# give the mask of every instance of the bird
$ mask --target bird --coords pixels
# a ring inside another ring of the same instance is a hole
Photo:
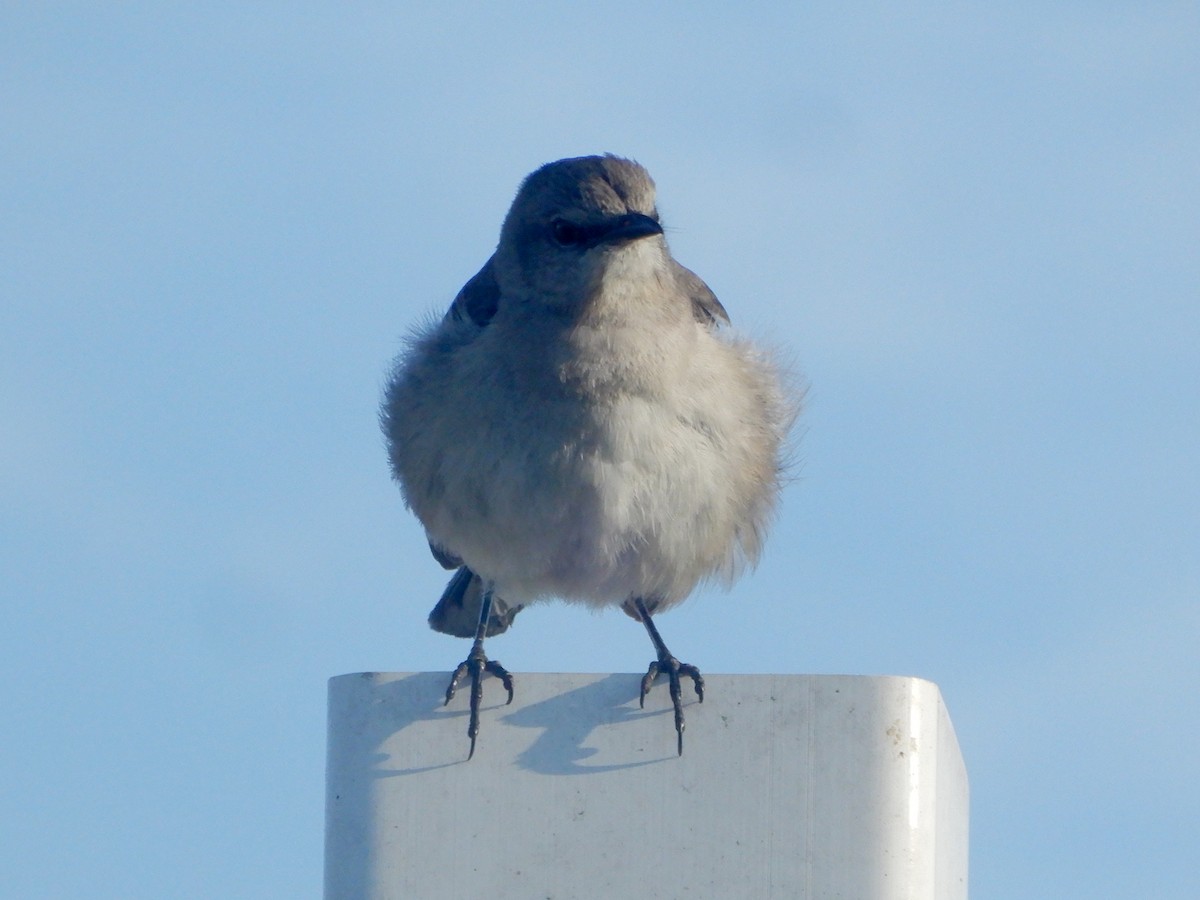
[[[469,760],[476,750],[484,675],[498,677],[513,702],[513,676],[484,652],[484,640],[506,631],[523,608],[555,598],[595,608],[618,607],[645,627],[656,653],[639,686],[641,706],[658,676],[666,676],[674,711],[677,754],[682,755],[685,724],[681,685],[690,679],[699,703],[705,698],[702,673],[669,653],[653,617],[681,603],[704,580],[731,582],[758,561],[787,471],[789,435],[804,395],[774,353],[732,332],[726,310],[702,278],[675,260],[667,245],[652,178],[639,163],[610,153],[548,162],[524,179],[503,222],[495,251],[459,291],[444,316],[416,327],[387,375],[379,416],[392,476],[423,528],[435,561],[455,572],[428,618],[433,630],[473,640],[472,649],[451,675],[444,702],[449,704],[463,678],[470,677]]]

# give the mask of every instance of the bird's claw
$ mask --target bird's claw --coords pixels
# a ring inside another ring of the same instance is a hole
[[[466,659],[455,668],[446,692],[444,705],[448,704],[455,694],[459,683],[463,676],[469,674],[471,683],[469,707],[470,711],[468,729],[467,733],[471,743],[468,760],[473,757],[479,729],[479,712],[482,699],[482,686],[484,673],[488,673],[500,679],[507,692],[506,705],[512,703],[514,696],[513,680],[511,674],[498,662],[487,658],[482,649],[482,644],[478,641]]]
[[[644,708],[645,698],[659,673],[664,673],[668,676],[669,691],[674,709],[675,728],[677,733],[677,753],[682,756],[683,734],[685,726],[682,704],[681,677],[691,677],[697,696],[698,702],[702,703],[704,698],[704,679],[696,666],[680,662],[674,657],[669,655],[652,662],[641,682],[640,699],[640,707]]]

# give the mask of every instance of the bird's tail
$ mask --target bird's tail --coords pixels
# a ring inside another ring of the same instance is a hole
[[[439,632],[459,637],[474,638],[478,627],[483,595],[483,579],[464,565],[453,576],[428,618],[430,627]],[[512,605],[493,592],[491,611],[488,620],[485,636],[490,637],[505,632],[524,605]]]

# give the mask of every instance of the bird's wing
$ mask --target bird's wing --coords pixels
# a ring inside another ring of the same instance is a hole
[[[716,296],[704,281],[689,269],[673,261],[677,280],[684,293],[691,299],[693,315],[698,322],[715,328],[730,323],[728,314]]]
[[[500,290],[494,274],[493,258],[489,258],[483,266],[460,290],[445,317],[460,322],[471,322],[481,329],[489,323],[498,309],[500,297]]]
[[[475,637],[483,596],[482,579],[464,564],[460,557],[448,548],[429,542],[430,550],[435,559],[446,569],[457,569],[429,616],[429,624],[435,631],[461,637]],[[444,321],[469,329],[472,325],[481,332],[490,322],[499,307],[500,291],[494,275],[493,259],[489,258],[480,270],[462,287],[445,315]],[[504,632],[522,606],[513,606],[494,594],[486,634],[490,636]]]
[[[474,339],[492,319],[498,309],[500,293],[493,271],[493,258],[489,258],[480,270],[461,288],[443,319],[443,328],[449,324],[457,340],[468,343]],[[463,565],[463,560],[449,548],[435,544],[431,541],[429,545],[432,555],[445,569],[456,569]],[[446,602],[447,597],[457,582],[457,576],[438,605]]]
[[[439,600],[429,615],[429,625],[436,631],[454,636],[472,638],[476,635],[483,595],[483,583],[481,577],[465,566],[461,566],[451,579]],[[505,632],[524,605],[512,605],[493,592],[491,612],[487,624],[486,636],[490,637]]]

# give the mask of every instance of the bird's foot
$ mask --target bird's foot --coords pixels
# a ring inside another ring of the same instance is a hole
[[[677,754],[682,755],[683,735],[685,725],[682,704],[681,677],[688,677],[692,679],[699,703],[704,701],[704,680],[698,668],[693,665],[679,662],[677,658],[665,653],[658,659],[651,663],[646,674],[641,681],[640,706],[644,709],[644,700],[659,673],[667,674],[670,695],[674,709],[675,728],[677,733]]]
[[[453,697],[460,681],[465,674],[470,674],[471,688],[469,706],[470,710],[468,732],[470,743],[469,759],[473,758],[479,727],[479,711],[482,698],[482,685],[484,673],[489,673],[502,681],[508,696],[506,705],[512,703],[514,694],[513,679],[509,672],[497,661],[489,660],[483,651],[482,642],[477,640],[466,660],[459,664],[453,673],[446,692],[444,705],[448,704]]]

